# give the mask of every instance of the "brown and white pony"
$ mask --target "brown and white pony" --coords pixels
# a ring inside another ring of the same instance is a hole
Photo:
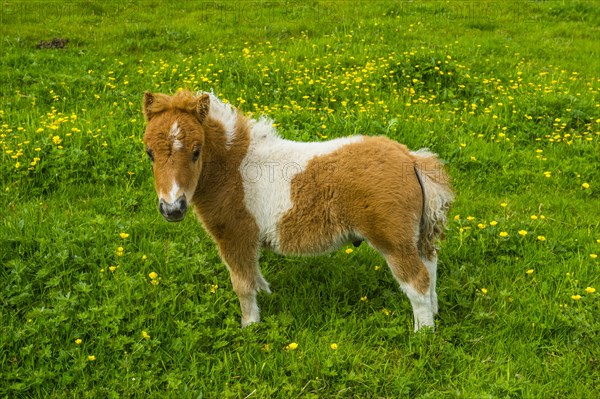
[[[185,217],[188,206],[192,205],[197,215],[218,246],[221,258],[229,270],[233,288],[240,300],[243,326],[258,322],[260,317],[255,294],[260,290],[271,292],[259,268],[259,254],[263,246],[283,255],[314,255],[336,250],[347,243],[364,240],[381,253],[413,308],[415,331],[424,326],[433,327],[438,307],[435,289],[437,264],[436,242],[442,235],[449,206],[453,198],[447,174],[435,155],[424,150],[412,152],[403,145],[384,137],[355,136],[311,143],[288,141],[279,136],[269,118],[252,119],[210,93],[192,94],[185,90],[173,95],[144,93],[143,108],[147,126],[144,138],[147,153],[152,162],[160,212],[167,221],[180,221]]]

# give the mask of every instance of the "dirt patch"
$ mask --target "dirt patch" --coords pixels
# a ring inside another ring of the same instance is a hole
[[[59,38],[54,38],[50,41],[40,40],[40,42],[35,46],[39,49],[62,49],[66,48],[67,44],[69,41],[69,39]]]

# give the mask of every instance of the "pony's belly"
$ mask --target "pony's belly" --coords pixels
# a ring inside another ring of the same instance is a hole
[[[362,242],[365,239],[356,233],[337,234],[325,233],[323,234],[316,234],[309,238],[297,236],[297,239],[291,239],[282,240],[279,237],[275,240],[266,240],[262,242],[263,247],[281,255],[298,256],[315,256],[334,252],[349,244]]]

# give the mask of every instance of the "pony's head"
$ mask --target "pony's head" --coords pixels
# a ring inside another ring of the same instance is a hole
[[[182,91],[173,96],[162,94],[152,94],[148,92],[144,93],[143,108],[144,114],[147,124],[144,139],[148,156],[152,162],[156,190],[159,200],[159,210],[167,221],[180,221],[185,217],[189,201],[192,200],[202,169],[203,148],[205,141],[205,125],[209,111],[210,99],[207,93],[197,97],[187,91]]]

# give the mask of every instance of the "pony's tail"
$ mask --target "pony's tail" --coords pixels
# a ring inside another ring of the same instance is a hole
[[[420,233],[418,246],[421,256],[431,260],[435,254],[436,246],[437,241],[443,237],[447,219],[448,210],[454,198],[450,182],[450,177],[446,172],[444,166],[438,159],[437,155],[423,149],[412,153],[414,162],[414,168],[422,189],[423,197],[423,208],[420,225]]]

